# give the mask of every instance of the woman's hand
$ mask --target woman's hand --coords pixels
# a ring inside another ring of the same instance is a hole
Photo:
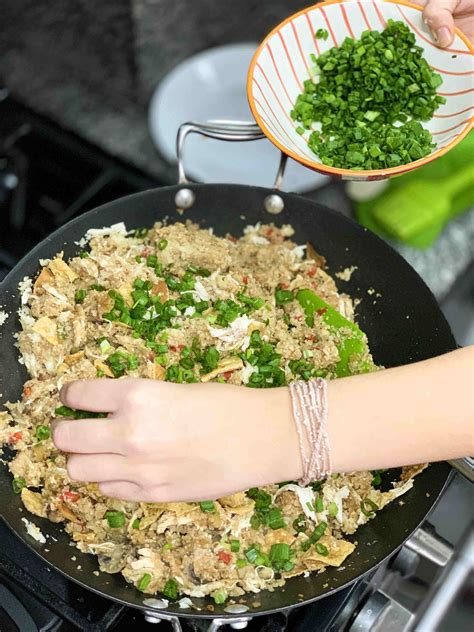
[[[214,499],[251,487],[300,477],[302,472],[294,423],[292,419],[288,389],[249,389],[221,384],[180,385],[150,380],[131,379],[115,380],[101,379],[69,383],[61,391],[61,399],[65,405],[78,409],[109,413],[108,418],[58,421],[53,424],[53,440],[59,449],[69,454],[68,473],[72,480],[97,482],[103,494],[126,500],[163,502]]]
[[[418,5],[425,5],[423,14],[425,22],[430,28],[437,44],[443,48],[448,46],[452,43],[454,36],[454,27],[459,28],[473,43],[474,37],[474,0],[414,0]]]

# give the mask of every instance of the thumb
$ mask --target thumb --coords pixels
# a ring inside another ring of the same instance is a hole
[[[443,48],[449,46],[452,42],[454,38],[454,23],[453,14],[460,0],[428,0],[423,13],[425,22],[431,30],[436,43],[439,47]]]

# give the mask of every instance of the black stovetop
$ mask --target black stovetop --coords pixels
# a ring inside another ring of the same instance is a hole
[[[0,632],[71,632],[79,630],[86,632],[128,632],[132,630],[155,630],[157,625],[146,622],[141,612],[114,602],[79,586],[45,563],[22,542],[0,520]],[[304,606],[285,614],[277,614],[255,618],[248,626],[248,632],[315,632],[335,632],[343,629],[365,590],[365,583],[360,582],[308,606]],[[187,624],[183,621],[183,632],[195,632],[206,629],[209,622],[205,624],[198,622]],[[168,629],[163,621],[161,628]]]
[[[0,90],[0,278],[27,252],[38,242],[55,229],[77,215],[107,202],[138,191],[161,185],[133,168],[105,154],[97,148],[48,120],[27,109]]]

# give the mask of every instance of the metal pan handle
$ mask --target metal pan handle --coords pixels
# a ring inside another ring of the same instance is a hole
[[[235,618],[216,618],[211,621],[209,626],[207,632],[216,632],[228,624],[232,630],[242,630],[246,628],[253,617],[237,617]],[[148,623],[157,624],[163,621],[169,622],[172,628],[173,632],[182,632],[182,627],[178,616],[150,610],[145,612],[145,619]]]
[[[466,457],[468,458],[453,460],[449,461],[450,465],[454,468],[460,473],[468,480],[472,483],[474,482],[474,457]]]
[[[212,120],[202,123],[192,121],[182,124],[178,130],[176,149],[178,164],[178,185],[189,185],[189,181],[186,175],[183,158],[185,141],[188,135],[194,133],[220,140],[235,142],[243,142],[263,139],[265,136],[256,123],[238,121],[216,120]],[[195,194],[189,186],[179,189],[175,197],[175,202],[178,209],[188,209],[195,203]],[[279,214],[284,208],[283,198],[276,194],[269,194],[264,201],[264,209],[271,214]],[[278,190],[281,186],[285,171],[288,156],[282,152],[279,166],[273,188]]]

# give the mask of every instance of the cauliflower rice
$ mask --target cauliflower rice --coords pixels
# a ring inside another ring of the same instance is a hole
[[[5,412],[0,412],[0,442],[17,452],[8,465],[13,477],[13,486],[31,514],[62,524],[79,550],[96,555],[102,572],[119,573],[145,593],[163,592],[168,598],[213,596],[217,604],[248,593],[282,586],[289,577],[342,564],[356,546],[346,538],[392,500],[409,490],[421,466],[404,469],[389,491],[378,490],[378,475],[370,472],[347,473],[302,487],[293,482],[256,489],[203,503],[142,503],[124,502],[101,495],[96,484],[84,484],[68,479],[65,455],[56,449],[50,437],[50,422],[54,417],[82,413],[60,409],[59,390],[66,381],[99,377],[107,379],[129,376],[180,382],[214,381],[265,388],[320,375],[332,378],[339,358],[338,335],[318,312],[312,326],[307,325],[303,309],[293,297],[298,289],[309,288],[347,319],[354,322],[353,302],[347,295],[339,293],[332,278],[325,271],[322,257],[305,257],[305,248],[292,243],[290,226],[259,225],[247,228],[240,239],[219,237],[188,222],[127,233],[123,225],[87,234],[89,248],[66,263],[61,252],[52,260],[44,261],[34,284],[23,279],[18,345],[29,376],[19,402],[7,403]],[[362,362],[351,365],[352,372],[376,368],[368,352]],[[270,358],[268,372],[262,372],[260,358]]]

